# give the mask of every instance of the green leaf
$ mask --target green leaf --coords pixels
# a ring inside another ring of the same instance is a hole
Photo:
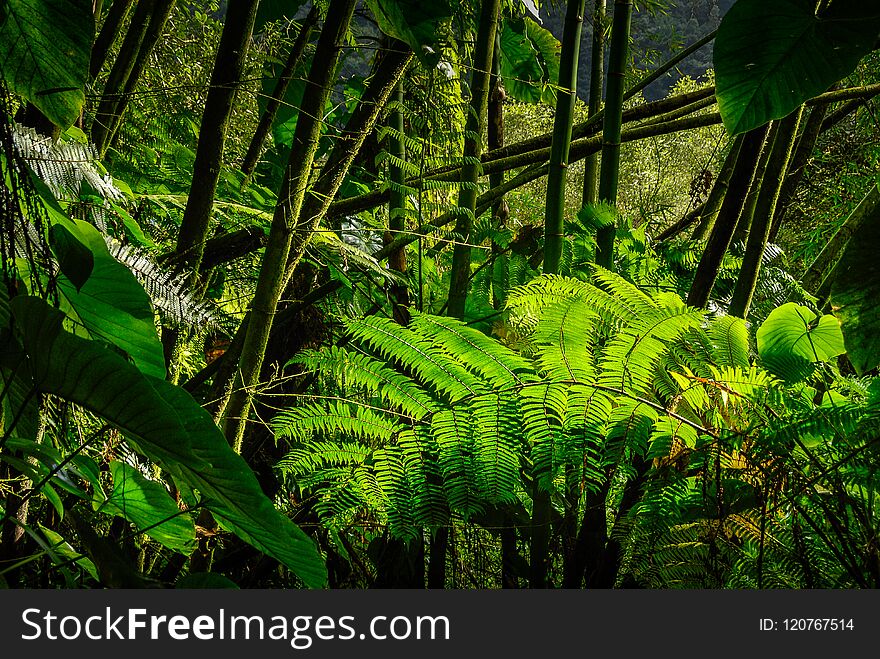
[[[862,374],[880,365],[880,292],[880,261],[877,257],[876,247],[880,242],[880,209],[876,209],[872,216],[866,218],[852,236],[833,272],[834,278],[831,288],[830,300],[833,312],[840,322],[849,359],[858,373]]]
[[[561,46],[553,35],[530,19],[504,19],[500,38],[501,46],[500,69],[505,89],[514,99],[529,103],[536,103],[540,101],[550,104],[555,103],[555,91],[552,86],[558,80],[559,61]]]
[[[833,0],[817,15],[817,0],[739,0],[723,18],[715,43],[714,58],[719,109],[725,125],[731,134],[742,133],[788,115],[806,100],[823,92],[853,71],[861,58],[872,50],[880,32],[880,11],[875,3],[862,0]]]
[[[95,27],[91,0],[4,0],[0,5],[0,72],[12,91],[23,96],[37,107],[51,121],[65,130],[79,118],[85,101],[84,88],[87,78]]]
[[[63,537],[54,531],[40,524],[39,527],[52,547],[52,550],[59,556],[68,560],[72,560],[95,580],[98,581],[98,575],[97,570],[93,562],[74,549]]]
[[[58,261],[61,272],[74,286],[78,292],[88,279],[94,269],[94,258],[90,249],[81,242],[66,228],[60,224],[54,224],[49,229],[49,240],[52,250]]]
[[[440,56],[436,46],[438,38],[437,27],[452,18],[453,10],[449,0],[433,0],[429,3],[422,0],[367,0],[367,4],[374,15],[381,31],[409,45],[423,64],[430,68],[436,66]]]
[[[794,303],[787,303],[771,312],[757,332],[757,346],[760,357],[767,369],[774,374],[789,382],[796,382],[804,379],[812,373],[815,363],[828,361],[846,351],[839,323],[834,316],[825,315],[820,318],[808,308]]]
[[[79,320],[92,336],[101,338],[113,344],[130,356],[137,367],[146,374],[161,378],[165,377],[165,362],[163,348],[157,333],[151,301],[141,285],[127,267],[117,261],[109,252],[102,234],[87,222],[74,221],[77,233],[75,237],[89,249],[93,258],[93,268],[90,276],[80,288],[63,273],[58,280],[58,287]]]
[[[253,473],[243,459],[232,450],[210,416],[186,391],[163,380],[145,375],[119,355],[95,342],[75,336],[63,330],[64,315],[37,297],[18,296],[11,301],[10,306],[27,354],[27,367],[34,388],[78,404],[102,417],[125,433],[129,441],[138,451],[159,463],[178,483],[179,487],[198,490],[221,526],[287,566],[309,586],[320,587],[326,583],[326,568],[313,542],[285,516],[278,512],[262,491]]]
[[[110,464],[113,487],[111,494],[101,506],[100,510],[123,517],[156,541],[168,548],[186,554],[191,553],[195,548],[195,526],[188,514],[182,512],[162,484],[147,479],[133,467],[121,462],[115,461]]]
[[[712,346],[713,361],[720,366],[748,368],[750,364],[749,359],[749,341],[748,330],[744,320],[733,316],[721,316],[711,320],[706,330]]]

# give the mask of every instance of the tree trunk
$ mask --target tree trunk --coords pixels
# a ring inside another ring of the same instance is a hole
[[[309,41],[312,30],[318,18],[318,12],[314,4],[303,21],[272,95],[269,99],[253,136],[242,164],[241,169],[247,177],[251,177],[255,169],[276,116],[297,68],[303,60],[303,56]]]
[[[90,62],[90,76],[93,80],[98,76],[104,65],[109,51],[116,39],[122,26],[136,0],[115,0],[109,10],[99,33],[96,38],[92,48]]]
[[[506,93],[500,73],[500,30],[497,30],[493,59],[493,66],[488,103],[487,118],[487,144],[489,153],[504,146],[504,101],[506,97]],[[503,278],[505,283],[505,288],[497,287],[493,278],[492,292],[494,309],[502,309],[506,300],[509,274],[509,270],[503,258],[504,249],[493,238],[492,243],[492,254],[497,263],[501,263],[504,268]],[[509,217],[509,206],[503,194],[492,206],[493,225],[499,230],[506,228]],[[502,170],[489,174],[489,188],[496,188],[504,183],[505,174]]]
[[[153,51],[178,0],[155,0],[154,5],[147,28],[139,44],[137,53],[123,83],[122,93],[115,97],[115,102],[109,114],[99,121],[96,115],[92,133],[94,139],[94,126],[98,126],[100,133],[101,145],[95,139],[95,145],[98,149],[98,153],[103,155],[112,143],[122,123],[122,118]],[[134,16],[137,17],[137,9]]]
[[[553,135],[551,146],[546,197],[544,245],[544,273],[558,274],[562,252],[565,203],[565,193],[577,84],[578,64],[585,0],[568,0],[562,42]]]
[[[769,238],[770,243],[775,241],[787,210],[803,177],[808,163],[812,156],[823,128],[824,121],[827,115],[828,105],[819,105],[812,108],[796,147],[791,159],[787,174],[778,200]]]
[[[544,273],[558,274],[562,250],[566,177],[570,150],[575,98],[576,100],[578,62],[585,0],[568,0],[565,19],[557,92],[557,100],[550,156],[546,201],[544,247]],[[546,587],[550,533],[551,504],[550,493],[544,490],[535,478],[532,497],[533,501],[530,555],[530,585],[533,589]]]
[[[769,163],[773,145],[779,130],[780,123],[775,121],[770,124],[768,135],[757,163],[751,184],[736,225],[731,241],[733,245],[744,244],[748,238],[756,211],[758,201]]]
[[[768,129],[766,125],[746,133],[742,138],[742,142],[733,172],[716,220],[697,268],[687,299],[687,304],[700,308],[706,308],[724,257],[729,246],[750,185],[755,172],[756,167]]]
[[[192,183],[178,236],[175,253],[176,269],[191,267],[195,279],[200,268],[212,213],[214,199],[223,162],[223,154],[230,118],[233,112],[236,92],[240,84],[260,0],[240,0],[229,5],[211,76],[210,85],[200,126],[198,143],[193,168]]]
[[[388,231],[386,235],[386,244],[391,242],[406,229],[407,207],[407,195],[404,189],[405,183],[405,172],[401,164],[406,161],[406,152],[404,134],[405,129],[403,109],[404,95],[403,81],[397,84],[395,93],[397,105],[389,116],[389,127],[393,130],[389,134],[388,149],[393,159],[389,161],[389,178],[391,185],[388,213]],[[407,325],[410,319],[408,308],[410,303],[408,289],[403,285],[392,284],[390,292],[394,307],[394,319],[402,325]],[[389,255],[389,268],[405,274],[407,270],[406,249],[401,248]]]
[[[607,0],[595,0],[595,6],[593,16],[592,53],[590,83],[590,90],[588,116],[592,118],[601,111],[604,83],[605,39],[605,27]],[[584,182],[582,199],[584,205],[595,205],[599,200],[599,167],[600,163],[598,154],[592,154],[585,159]]]
[[[779,122],[779,128],[774,140],[768,163],[768,171],[778,174],[764,180],[757,201],[754,217],[741,268],[729,309],[729,314],[743,319],[747,318],[758,277],[776,206],[794,145],[800,120],[803,110],[802,106]]]
[[[385,106],[411,58],[411,54],[402,45],[386,55],[313,186],[308,190],[309,177],[321,134],[323,111],[331,89],[337,61],[356,4],[355,0],[333,0],[328,11],[328,18],[321,32],[309,75],[282,190],[276,208],[251,310],[233,390],[225,411],[223,425],[227,440],[239,450],[254,388],[257,384],[273,319],[281,293],[304,252],[310,238],[333,199],[366,136],[374,127],[381,110]]]
[[[116,120],[116,108],[119,103],[149,27],[151,18],[155,12],[159,0],[139,0],[122,44],[106,81],[91,130],[91,137],[99,154],[103,154],[109,144],[109,140],[115,130]]]
[[[493,53],[500,9],[500,0],[482,0],[480,17],[473,61],[473,72],[471,80],[471,101],[466,124],[461,177],[462,187],[459,194],[458,205],[459,216],[454,231],[457,241],[454,247],[450,276],[450,285],[448,297],[448,315],[463,319],[470,277],[471,251],[469,242],[474,221],[478,192],[477,186],[481,170],[480,160],[482,149],[483,123],[482,119],[487,110]]]
[[[615,0],[610,46],[608,77],[603,132],[603,142],[599,188],[599,199],[615,206],[617,200],[625,76],[628,57],[632,10],[632,0]],[[616,226],[609,226],[598,229],[595,262],[599,265],[608,269],[613,267]]]
[[[744,139],[743,135],[739,135],[734,140],[722,166],[716,178],[712,188],[699,216],[699,223],[692,236],[692,240],[703,240],[712,230],[721,208],[723,202],[728,193],[732,176],[740,155],[740,151]]]
[[[873,214],[880,203],[880,188],[875,185],[850,214],[842,225],[830,239],[808,267],[801,280],[801,284],[806,291],[815,292],[829,270],[836,262],[844,250],[850,239],[862,225],[865,219]]]
[[[292,148],[275,210],[250,312],[232,392],[224,412],[223,427],[227,440],[239,453],[254,388],[258,383],[272,322],[280,296],[286,282],[285,267],[289,255],[292,235],[301,210],[322,131],[322,117],[331,90],[337,62],[357,0],[331,0],[307,80],[301,110],[295,131]]]
[[[106,140],[105,147],[109,147],[113,142],[120,127],[125,110],[132,97],[143,72],[146,68],[153,50],[158,41],[173,10],[177,0],[157,0],[155,10],[152,14],[147,30],[130,73],[126,79],[123,92],[115,107],[109,134]]]

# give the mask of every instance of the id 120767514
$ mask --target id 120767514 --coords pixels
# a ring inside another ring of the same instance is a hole
[[[759,630],[765,631],[854,631],[855,627],[853,618],[785,618],[781,620],[777,620],[772,618],[762,618],[759,622]]]

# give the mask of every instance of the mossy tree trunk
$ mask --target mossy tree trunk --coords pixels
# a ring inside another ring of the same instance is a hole
[[[595,0],[595,6],[593,12],[592,54],[590,81],[590,88],[588,116],[593,118],[600,112],[602,105],[604,82],[605,43],[605,25],[607,5],[607,0]],[[592,154],[585,159],[584,180],[582,199],[584,205],[595,204],[599,201],[599,168],[600,162],[598,154]]]
[[[706,308],[725,255],[729,246],[746,198],[768,130],[767,125],[755,129],[743,135],[736,162],[726,191],[707,243],[697,267],[688,295],[687,303],[693,307]]]
[[[157,7],[158,0],[141,0],[137,4],[129,26],[106,81],[91,130],[91,137],[99,153],[104,154],[110,137],[115,129],[115,111],[133,68],[150,23],[151,18]]]
[[[791,156],[803,110],[802,106],[779,122],[768,159],[767,170],[771,174],[764,178],[757,198],[754,216],[748,238],[741,268],[729,309],[730,315],[746,319],[748,315],[761,267],[764,251],[766,247],[777,202]]]
[[[585,0],[568,0],[563,35],[557,91],[557,100],[550,154],[546,200],[544,236],[544,273],[558,274],[562,252],[567,171],[571,144],[574,107],[576,97],[578,64]],[[549,546],[551,531],[551,494],[541,486],[536,477],[532,495],[533,501],[530,554],[530,588],[543,588],[547,586],[547,577]]]
[[[617,199],[620,158],[621,134],[623,116],[624,88],[627,63],[633,5],[631,0],[615,0],[610,44],[608,76],[603,131],[603,142],[598,198],[615,206]],[[607,226],[598,230],[596,240],[597,244],[595,262],[601,266],[609,269],[613,267],[616,226]]]
[[[257,12],[260,0],[240,0],[229,5],[211,76],[210,85],[200,126],[198,143],[193,168],[192,183],[178,236],[175,254],[177,268],[191,267],[196,277],[201,263],[210,223],[215,195],[223,163],[223,154],[229,122],[233,112],[236,93],[240,85]]]
[[[266,105],[242,163],[241,169],[249,178],[253,174],[267,138],[296,70],[301,63],[314,26],[318,18],[317,8],[314,4],[300,26],[300,29],[289,53],[272,94]]]
[[[313,184],[308,186],[322,131],[321,119],[336,73],[338,57],[356,4],[355,0],[332,0],[320,37],[306,85],[301,112],[294,136],[293,146],[272,223],[245,332],[237,371],[222,423],[227,439],[239,452],[252,396],[258,383],[273,320],[281,294],[304,253],[310,239],[330,205],[367,135],[371,132],[411,59],[412,53],[399,42],[383,59],[360,101]]]
[[[115,42],[123,24],[136,0],[116,0],[112,4],[92,47],[90,62],[90,77],[93,79],[97,77],[105,64],[109,50]]]
[[[388,230],[386,234],[386,245],[392,241],[406,229],[407,209],[407,195],[405,189],[405,171],[403,165],[407,156],[405,145],[405,124],[403,108],[404,98],[404,88],[402,80],[397,86],[395,93],[396,106],[389,114],[388,126],[391,130],[388,140],[388,151],[392,158],[389,162],[389,179],[391,187],[388,209]],[[409,293],[405,286],[393,284],[390,292],[394,306],[393,314],[396,321],[406,326],[409,321]],[[388,264],[391,269],[404,274],[407,270],[406,248],[400,248],[389,255]]]
[[[779,196],[769,238],[770,243],[775,241],[784,219],[787,210],[793,199],[815,149],[823,130],[823,126],[828,113],[828,104],[822,104],[812,108],[810,112],[791,158],[785,180]]]
[[[249,318],[231,396],[225,410],[222,425],[228,442],[239,452],[252,397],[258,382],[269,333],[280,295],[286,282],[285,269],[290,249],[291,240],[302,206],[323,127],[321,121],[336,71],[336,65],[355,6],[356,0],[331,0],[318,43],[314,59],[307,78],[303,101],[293,140],[293,144],[274,214],[249,314]]]
[[[126,108],[154,49],[175,6],[177,0],[140,0],[134,13],[130,26],[105,86],[92,128],[92,137],[99,154],[103,155],[111,144],[120,126]]]
[[[456,241],[453,252],[447,307],[449,316],[460,318],[464,316],[470,277],[471,255],[470,239],[475,218],[478,193],[478,182],[481,172],[481,161],[483,130],[483,118],[487,110],[494,45],[501,5],[500,0],[482,0],[474,54],[470,87],[471,99],[466,125],[461,174],[461,188],[458,200],[458,219],[454,230]]]
[[[577,87],[578,64],[585,0],[568,0],[564,25],[557,90],[557,97],[551,146],[546,194],[544,237],[544,273],[555,274],[559,272],[560,259],[562,254],[566,183]]]
[[[739,158],[744,136],[740,135],[735,138],[725,159],[699,215],[698,224],[692,235],[692,240],[704,240],[710,233],[714,226],[724,200],[728,192],[732,176]]]
[[[493,54],[493,66],[488,103],[487,118],[487,140],[488,152],[504,147],[504,101],[506,97],[506,92],[500,72],[500,28],[496,33],[495,48]],[[505,196],[501,195],[492,207],[493,224],[497,229],[502,230],[507,226],[509,215],[509,206]],[[507,286],[509,272],[502,257],[504,250],[494,239],[492,245],[493,258],[504,267],[503,280]],[[506,301],[507,290],[495,285],[493,278],[493,306],[497,309],[501,309]],[[489,188],[496,188],[504,183],[505,171],[496,171],[489,175]]]

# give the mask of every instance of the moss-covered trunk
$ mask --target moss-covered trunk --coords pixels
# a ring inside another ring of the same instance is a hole
[[[632,0],[615,0],[610,44],[607,88],[603,132],[603,143],[598,197],[600,201],[616,204],[618,187],[625,76],[628,58],[632,11]],[[596,264],[611,270],[614,257],[615,225],[599,228],[596,239]]]
[[[451,268],[447,307],[448,315],[462,319],[464,315],[470,277],[471,249],[469,242],[475,218],[478,193],[478,182],[481,172],[481,159],[483,134],[483,118],[487,110],[495,37],[501,5],[500,0],[482,0],[472,67],[470,108],[466,123],[461,176],[461,188],[458,200],[458,218],[454,231],[456,237]]]

